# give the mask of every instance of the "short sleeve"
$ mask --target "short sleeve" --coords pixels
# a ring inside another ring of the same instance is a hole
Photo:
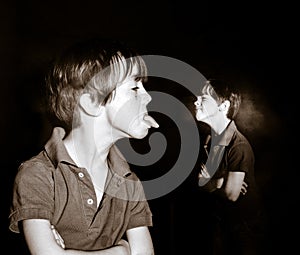
[[[48,219],[50,220],[53,214],[54,202],[54,188],[53,182],[52,173],[42,162],[30,161],[25,161],[19,168],[17,174],[15,178],[13,189],[13,200],[11,205],[9,218],[10,222],[9,229],[14,232],[18,233],[20,232],[18,224],[21,220],[28,219]]]
[[[141,181],[138,179],[136,179],[135,184],[134,194],[133,195],[134,199],[130,202],[131,204],[131,213],[128,226],[128,229],[136,227],[145,226],[151,226],[153,225],[152,218],[152,213],[145,195],[143,187]]]
[[[233,147],[231,149],[228,156],[228,171],[237,172],[243,172],[248,173],[254,166],[254,155],[253,151],[251,147],[248,143],[244,142],[240,142]]]

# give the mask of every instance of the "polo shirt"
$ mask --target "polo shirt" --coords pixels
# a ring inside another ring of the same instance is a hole
[[[152,226],[152,214],[145,196],[142,184],[135,173],[131,171],[127,162],[115,145],[111,147],[108,157],[109,170],[106,180],[104,194],[98,207],[97,198],[91,178],[87,170],[76,165],[69,155],[63,143],[65,132],[61,127],[55,127],[51,137],[39,154],[24,162],[19,167],[15,180],[13,190],[13,199],[9,216],[10,222],[9,230],[20,233],[18,223],[25,219],[47,219],[57,230],[64,240],[66,249],[93,250],[105,249],[118,243],[128,229],[143,226]]]
[[[246,137],[238,130],[234,121],[232,120],[224,131],[218,136],[212,136],[211,146],[207,164],[207,166],[217,170],[213,173],[212,178],[226,177],[229,171],[234,172],[244,172],[245,176],[244,180],[247,184],[247,194],[239,196],[238,201],[232,202],[222,196],[219,195],[220,190],[214,191],[212,195],[215,197],[217,214],[222,218],[221,214],[226,215],[235,221],[239,221],[240,218],[248,219],[257,217],[257,214],[261,212],[261,200],[256,182],[254,169],[255,165],[255,160],[254,153],[250,144]]]
[[[254,154],[251,146],[245,136],[238,130],[234,121],[231,121],[225,130],[219,136],[213,137],[212,146],[210,155],[208,159],[208,164],[211,166],[217,167],[217,170],[213,178],[218,178],[228,173],[228,171],[235,172],[246,172],[245,181],[247,184],[254,175],[254,162],[255,164]]]

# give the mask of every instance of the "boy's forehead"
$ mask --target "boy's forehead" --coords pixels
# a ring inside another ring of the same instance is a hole
[[[117,61],[112,63],[112,67],[117,70],[121,73],[123,74],[127,72],[128,72],[129,68],[130,70],[129,75],[138,75],[139,73],[139,69],[137,65],[138,64],[132,61],[134,60],[128,59],[123,58],[125,57],[120,57],[122,58]]]
[[[126,72],[124,68],[123,67],[120,71],[120,81],[117,86],[121,86],[127,82],[131,80],[135,80],[139,75],[139,71],[136,65],[134,65],[130,71],[131,72],[128,72],[125,76],[125,72]],[[122,77],[124,78],[121,78]]]
[[[209,90],[208,90],[206,85],[204,86],[203,86],[197,95],[197,96],[210,95]]]
[[[210,83],[206,83],[203,87],[202,90],[203,93],[209,93],[209,91],[213,90],[213,88],[211,84]]]
[[[130,75],[130,76],[134,77],[139,75],[139,69],[137,65],[138,64],[133,64],[132,69]]]

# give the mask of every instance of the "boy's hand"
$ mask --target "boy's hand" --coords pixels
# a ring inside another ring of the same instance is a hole
[[[241,188],[241,192],[244,196],[247,192],[247,188],[248,186],[246,182],[245,184],[244,180]]]
[[[126,255],[130,255],[131,253],[129,244],[126,240],[122,239],[118,242],[118,243],[117,245],[121,246],[125,249],[122,250],[122,254]]]
[[[204,178],[208,179],[211,178],[210,175],[207,170],[206,166],[202,163],[201,163],[200,167],[201,167],[200,171],[198,175],[199,180],[200,178]]]
[[[64,241],[63,239],[53,225],[51,225],[51,229],[56,242],[60,247],[64,249],[65,247]]]

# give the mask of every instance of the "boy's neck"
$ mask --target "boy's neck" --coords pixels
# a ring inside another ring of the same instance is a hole
[[[104,165],[106,164],[108,155],[111,145],[108,144],[107,146],[101,148],[97,148],[94,140],[94,136],[90,134],[83,133],[78,130],[72,130],[68,135],[63,141],[67,151],[71,157],[78,167],[83,167],[87,169],[91,169],[98,168],[98,166]]]
[[[230,119],[226,118],[226,119],[219,122],[217,126],[216,124],[214,128],[213,126],[213,130],[215,131],[216,135],[220,135],[227,127],[231,121]]]

